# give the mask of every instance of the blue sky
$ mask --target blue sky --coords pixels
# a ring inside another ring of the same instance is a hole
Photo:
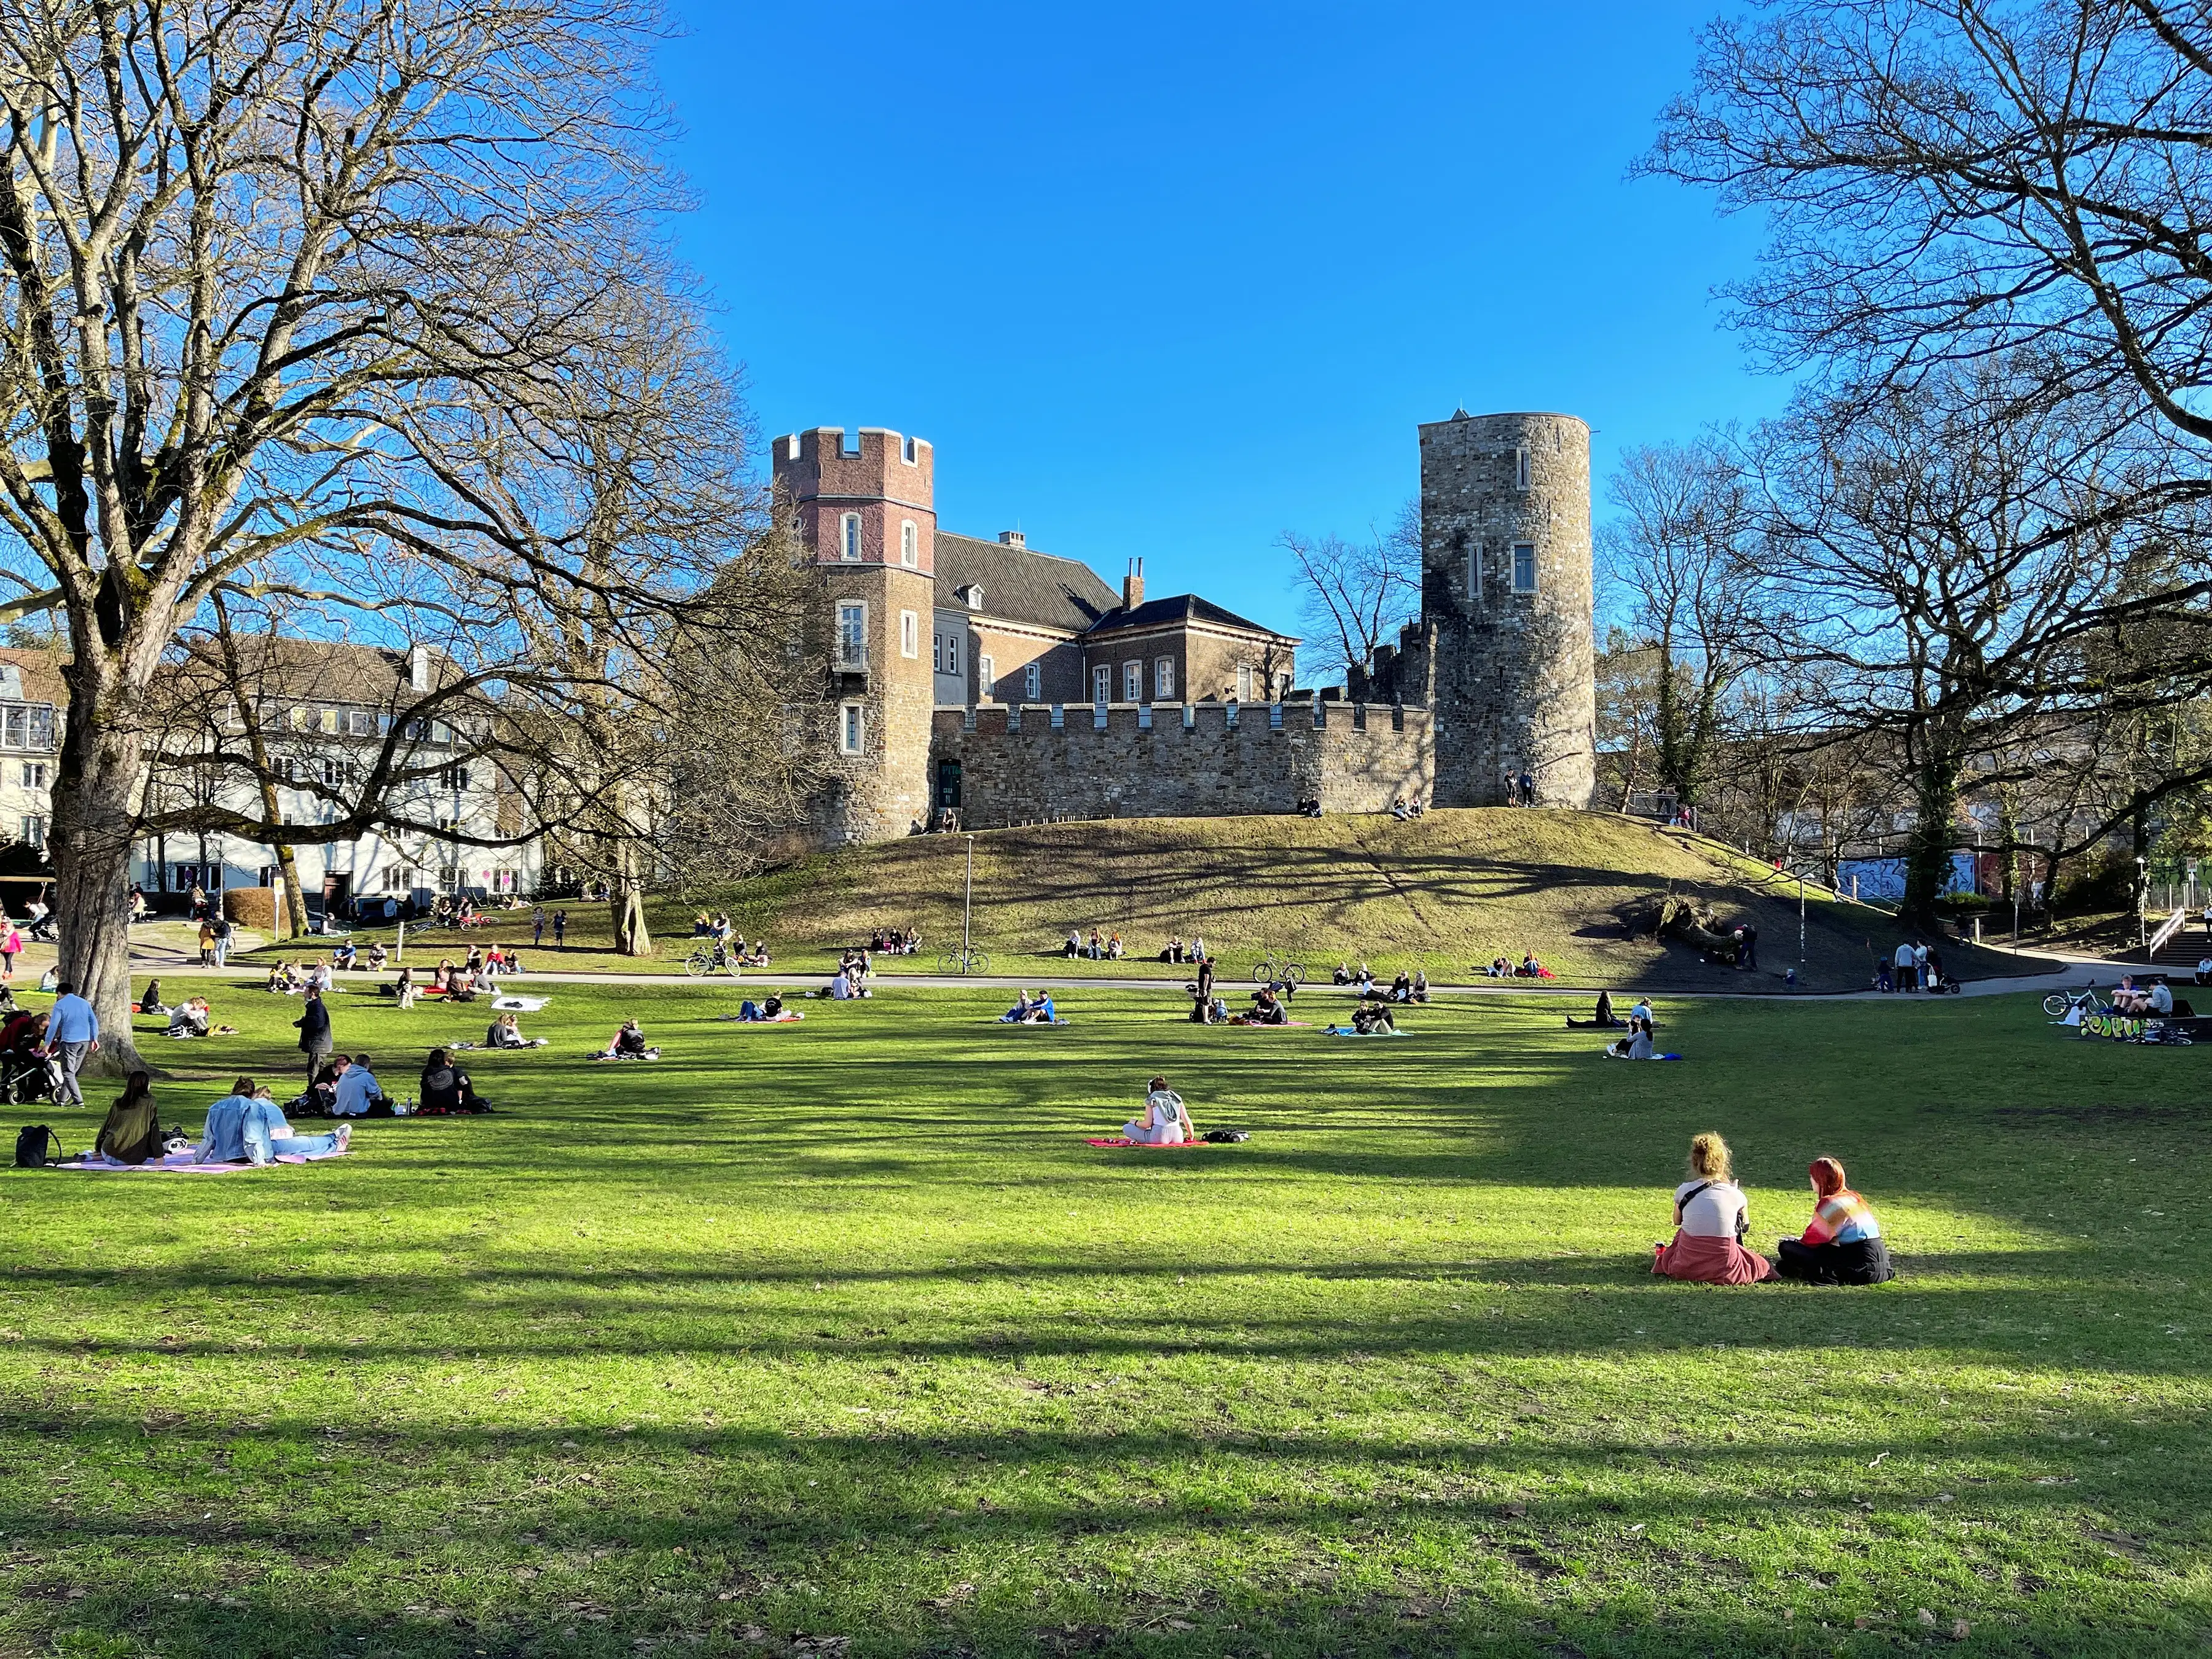
[[[684,131],[677,155],[702,203],[678,233],[711,288],[764,436],[810,425],[886,425],[934,442],[940,525],[985,537],[1019,526],[1036,547],[1085,559],[1114,580],[1139,555],[1154,596],[1192,588],[1267,623],[1295,625],[1298,607],[1280,532],[1363,533],[1416,491],[1415,423],[1468,410],[1565,410],[1593,422],[1597,489],[1618,450],[1775,410],[1786,388],[1753,370],[1711,289],[1750,266],[1758,226],[1719,219],[1702,193],[1624,178],[1667,97],[1687,82],[1695,33],[1717,2],[1561,4],[809,4],[674,0],[687,35],[663,55],[665,87]]]

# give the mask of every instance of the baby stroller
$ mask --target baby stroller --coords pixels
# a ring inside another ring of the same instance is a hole
[[[51,1057],[28,1050],[15,1050],[0,1054],[0,1103],[18,1104],[52,1100],[57,1097],[59,1079],[58,1063]]]

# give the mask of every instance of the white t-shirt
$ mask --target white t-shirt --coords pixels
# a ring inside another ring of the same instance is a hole
[[[1705,1182],[1701,1179],[1685,1182],[1676,1189],[1676,1201],[1682,1212],[1681,1231],[1692,1237],[1735,1238],[1737,1218],[1746,1212],[1747,1201],[1741,1188],[1731,1182]]]

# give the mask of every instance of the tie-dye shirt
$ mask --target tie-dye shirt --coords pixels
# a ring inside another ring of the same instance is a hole
[[[1814,1218],[1802,1238],[1808,1244],[1856,1242],[1880,1237],[1880,1229],[1875,1212],[1866,1200],[1855,1192],[1846,1188],[1820,1200]]]

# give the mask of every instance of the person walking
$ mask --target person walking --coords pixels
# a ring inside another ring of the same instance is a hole
[[[546,913],[542,905],[533,907],[532,920],[533,946],[541,946],[547,921]]]
[[[552,918],[552,924],[556,950],[564,949],[565,933],[568,921],[565,908],[556,911]]]
[[[311,984],[302,993],[304,1002],[301,1017],[294,1022],[301,1033],[298,1045],[306,1059],[308,1087],[312,1089],[320,1069],[332,1049],[331,1022],[319,990]]]
[[[0,933],[0,982],[12,981],[15,961],[24,947],[21,935],[15,925],[0,917],[0,926],[4,926],[4,933]]]
[[[86,1058],[98,1048],[100,1032],[98,1016],[90,1003],[77,994],[74,982],[59,982],[57,999],[50,1012],[46,1043],[46,1053],[58,1062],[58,1079],[55,1091],[56,1104],[84,1105],[79,1076]]]
[[[204,968],[215,965],[215,952],[216,933],[212,920],[204,915],[200,920],[198,935],[199,965]]]
[[[227,916],[218,914],[213,919],[215,965],[219,969],[227,967],[228,954],[233,945],[234,933],[234,925]]]

